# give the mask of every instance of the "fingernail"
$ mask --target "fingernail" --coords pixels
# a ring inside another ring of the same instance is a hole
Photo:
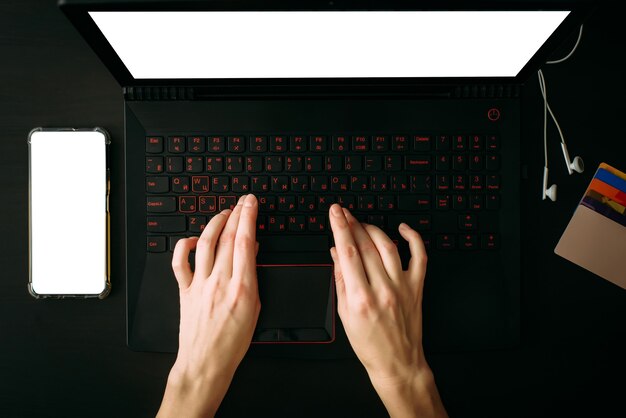
[[[341,211],[341,207],[337,204],[333,204],[331,207],[331,212],[333,215],[338,217],[341,216],[342,212]]]
[[[242,195],[239,199],[237,203],[237,205],[243,205],[243,203],[246,197],[246,195]]]
[[[403,230],[410,229],[410,227],[405,223],[401,223],[399,226],[400,229],[405,229]]]
[[[347,217],[350,213],[346,208],[342,208],[342,210],[345,216]]]
[[[256,200],[255,196],[252,194],[248,194],[250,195],[246,195],[246,198],[244,202],[244,206],[247,207],[252,207],[254,204]]]
[[[221,213],[225,215],[229,215],[232,211],[231,209],[224,209]]]

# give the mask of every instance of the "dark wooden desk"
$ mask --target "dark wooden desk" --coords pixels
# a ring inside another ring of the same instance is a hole
[[[151,417],[158,408],[173,355],[131,352],[125,345],[125,308],[122,163],[123,105],[120,87],[57,8],[55,1],[14,1],[0,0],[0,417]],[[530,189],[525,204],[523,295],[523,343],[515,350],[434,355],[429,357],[445,404],[453,417],[610,416],[624,412],[623,399],[626,387],[626,292],[553,254],[553,249],[590,178],[601,160],[626,170],[625,131],[626,71],[618,59],[625,43],[624,25],[617,10],[601,8],[589,18],[579,50],[567,63],[545,69],[551,103],[567,136],[571,154],[583,156],[588,169],[583,175],[567,176],[555,131],[550,127],[551,181],[559,183],[559,201],[553,204],[539,200],[543,159],[541,137],[541,106],[536,79],[529,80],[524,90],[524,148],[528,156]],[[28,267],[28,171],[26,135],[35,126],[104,126],[112,135],[112,263],[113,293],[105,300],[35,300],[27,293]],[[218,415],[224,417],[266,416],[271,417],[378,417],[386,413],[357,361],[304,361],[246,358],[242,364]]]

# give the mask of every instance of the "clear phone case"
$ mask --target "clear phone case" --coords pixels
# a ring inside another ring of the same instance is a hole
[[[106,130],[100,127],[88,128],[47,128],[39,127],[30,131],[28,136],[29,160],[29,276],[28,289],[30,294],[34,297],[39,299],[44,298],[96,298],[103,299],[111,292],[110,269],[110,222],[109,199],[110,194],[109,155],[110,136]],[[36,291],[33,280],[33,166],[33,151],[32,136],[39,132],[99,132],[104,138],[105,143],[104,150],[104,166],[106,170],[106,185],[102,192],[106,194],[105,199],[105,210],[103,214],[105,217],[105,228],[104,259],[102,276],[105,283],[102,283],[98,278],[98,291],[93,293],[87,292],[69,293],[52,293]]]

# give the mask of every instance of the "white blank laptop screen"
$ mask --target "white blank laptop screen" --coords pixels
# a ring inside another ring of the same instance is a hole
[[[135,79],[199,79],[318,78],[474,77],[515,77],[568,15],[569,11],[457,11],[251,12],[89,12],[91,17]]]

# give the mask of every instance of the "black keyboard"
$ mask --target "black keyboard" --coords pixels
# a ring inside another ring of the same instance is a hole
[[[178,239],[199,234],[214,214],[234,206],[242,194],[254,193],[259,200],[258,236],[277,234],[330,234],[328,209],[335,202],[347,208],[361,221],[379,226],[394,239],[398,239],[397,227],[403,221],[421,233],[427,248],[445,251],[495,250],[500,246],[496,216],[500,207],[500,137],[494,134],[468,135],[377,134],[365,135],[155,135],[146,137],[146,174],[147,252],[172,251]]]

